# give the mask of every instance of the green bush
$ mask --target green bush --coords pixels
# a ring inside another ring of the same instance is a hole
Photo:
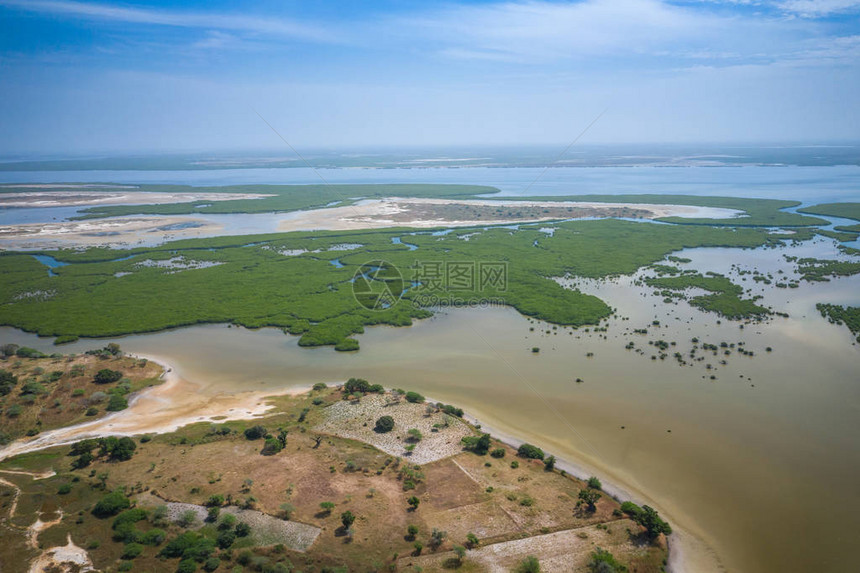
[[[61,495],[65,495],[71,492],[72,488],[73,487],[69,484],[62,484],[58,489],[58,494]]]
[[[480,436],[464,436],[461,441],[464,446],[464,448],[478,455],[485,455],[488,451],[491,444],[491,439],[490,435],[485,433]]]
[[[122,396],[117,394],[111,394],[108,404],[106,408],[107,411],[120,411],[125,409],[128,407],[128,403],[126,399]]]
[[[94,377],[94,382],[100,384],[106,384],[116,382],[120,380],[123,376],[122,372],[109,369],[100,369]]]
[[[159,545],[163,542],[166,537],[166,533],[163,529],[154,528],[145,532],[141,537],[141,543],[146,545],[155,546]]]
[[[264,445],[260,453],[267,456],[270,455],[274,455],[280,452],[283,448],[282,443],[278,439],[274,438],[266,438]]]
[[[368,381],[363,379],[357,378],[350,378],[344,385],[344,393],[346,394],[365,393],[370,391],[370,385]]]
[[[140,555],[143,552],[144,546],[138,543],[130,543],[126,544],[120,558],[127,559],[134,559]]]
[[[422,403],[426,399],[422,395],[418,393],[413,391],[408,391],[410,392],[406,392],[405,397],[406,400],[411,403]]]
[[[376,432],[381,433],[385,433],[389,432],[393,429],[395,424],[394,419],[390,416],[386,415],[381,417],[377,420],[374,428]]]
[[[588,569],[591,573],[623,573],[628,571],[627,567],[617,561],[611,553],[598,547],[591,555],[587,565]]]
[[[92,511],[92,514],[100,518],[110,517],[131,506],[131,502],[120,490],[115,490],[105,496],[97,502]]]
[[[524,443],[518,449],[518,455],[530,459],[535,459],[544,460],[544,452],[539,448],[530,444]]]
[[[259,439],[263,437],[268,433],[264,426],[256,425],[244,430],[244,435],[247,440],[254,440]]]
[[[503,448],[496,448],[496,449],[491,450],[490,455],[495,458],[502,458],[506,455],[506,450]]]
[[[516,573],[540,573],[541,570],[539,562],[537,558],[533,556],[528,556],[519,563],[516,569]]]
[[[599,479],[597,478],[592,476],[587,480],[587,484],[589,488],[595,489],[599,490],[602,489],[602,485]]]

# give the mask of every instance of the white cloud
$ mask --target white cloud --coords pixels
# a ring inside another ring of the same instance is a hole
[[[778,4],[783,10],[806,17],[819,17],[837,13],[844,13],[860,9],[860,1],[854,0],[787,0]]]
[[[334,35],[318,26],[277,17],[265,18],[235,14],[166,10],[113,6],[105,4],[64,0],[0,0],[0,6],[4,6],[27,11],[70,16],[85,19],[190,28],[215,29],[288,37],[303,40],[318,41],[334,41]]]
[[[458,6],[399,20],[406,33],[429,36],[451,45],[442,52],[457,57],[518,60],[527,59],[583,57],[622,52],[628,54],[642,53],[679,41],[711,36],[722,26],[728,25],[728,20],[654,0],[587,0],[574,3],[534,2],[509,2],[478,6]]]

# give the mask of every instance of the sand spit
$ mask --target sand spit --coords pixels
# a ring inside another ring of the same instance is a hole
[[[223,201],[249,199],[258,199],[274,196],[270,194],[220,193],[204,193],[184,192],[176,193],[133,191],[126,191],[138,188],[134,186],[92,185],[30,185],[22,184],[0,186],[6,188],[46,189],[37,191],[0,193],[0,207],[24,207],[28,208],[115,205],[144,205],[181,203],[201,201]]]
[[[567,219],[602,217],[624,217],[650,219],[673,216],[689,218],[732,218],[743,214],[738,210],[682,205],[639,204],[555,201],[464,200],[408,198],[389,198],[362,200],[353,205],[297,212],[289,215],[277,226],[280,231],[340,230],[383,228],[396,226],[422,228],[480,226]],[[494,214],[494,210],[516,210],[521,213],[517,216],[499,216]],[[474,211],[482,212],[482,218],[474,218]],[[472,210],[472,218],[468,218]]]
[[[222,230],[223,226],[207,221],[191,217],[135,217],[131,218],[111,218],[51,223],[41,223],[0,226],[0,247],[18,250],[49,249],[72,247],[130,247],[137,243],[161,242],[172,239],[191,238],[204,234],[208,236]]]
[[[73,443],[82,439],[112,436],[127,436],[151,433],[167,433],[187,425],[208,420],[246,420],[263,416],[272,406],[264,401],[273,392],[242,392],[235,394],[202,395],[197,385],[177,375],[165,361],[157,357],[137,355],[136,357],[156,361],[165,368],[164,383],[140,392],[132,397],[127,408],[94,421],[44,432],[33,438],[17,440],[0,450],[0,461],[25,453]],[[296,394],[304,392],[306,388],[286,390],[280,394]]]

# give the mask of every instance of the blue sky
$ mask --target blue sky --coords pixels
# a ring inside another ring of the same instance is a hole
[[[567,143],[605,108],[606,113],[582,140],[592,143],[669,142],[834,142],[860,139],[860,0],[719,1],[599,0],[551,2],[284,1],[99,2],[59,0],[0,0],[0,154],[113,153],[275,149],[283,145],[255,114],[256,109],[298,148],[427,145]]]

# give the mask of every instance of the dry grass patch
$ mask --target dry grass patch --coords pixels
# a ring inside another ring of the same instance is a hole
[[[382,395],[371,394],[362,397],[360,401],[344,400],[327,407],[324,412],[324,421],[315,430],[365,442],[391,455],[401,457],[415,464],[425,464],[454,455],[462,451],[461,438],[473,433],[470,427],[457,418],[438,412],[427,414],[427,404],[402,401],[394,403],[390,394]],[[391,416],[394,420],[394,429],[385,433],[379,433],[374,430],[377,419],[383,416]],[[409,444],[407,431],[412,428],[419,430],[423,436],[410,454],[406,449]],[[447,419],[448,427],[443,427]]]

